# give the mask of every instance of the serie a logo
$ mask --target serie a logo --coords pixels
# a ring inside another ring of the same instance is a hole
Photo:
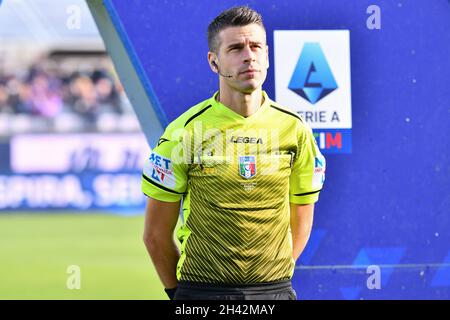
[[[288,88],[308,101],[313,105],[329,94],[338,88],[337,84],[321,48],[319,43],[315,42],[306,42],[304,45],[289,83]]]

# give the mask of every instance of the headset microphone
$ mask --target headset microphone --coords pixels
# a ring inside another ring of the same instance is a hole
[[[221,73],[219,68],[215,61],[212,61],[212,63],[216,68],[218,72],[218,74],[222,76],[223,77],[230,78],[234,76],[230,75],[225,75]]]

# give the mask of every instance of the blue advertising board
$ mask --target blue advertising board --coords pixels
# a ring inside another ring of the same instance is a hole
[[[375,2],[342,0],[314,0],[294,1],[246,1],[264,17],[270,54],[270,69],[264,88],[272,98],[285,101],[298,101],[298,105],[287,105],[305,116],[309,113],[316,138],[327,159],[327,177],[324,189],[316,206],[313,232],[305,252],[297,263],[294,284],[300,299],[450,299],[450,182],[448,138],[450,134],[449,115],[450,87],[445,79],[450,72],[450,4],[447,0],[425,1],[400,1],[380,0]],[[144,88],[155,113],[154,119],[163,127],[191,106],[209,97],[217,90],[218,80],[207,64],[206,27],[220,11],[235,5],[236,1],[140,1],[130,5],[129,1],[104,0],[104,6],[89,4],[108,48],[123,78],[133,71]],[[342,31],[344,41],[334,44],[313,34],[305,36],[303,43],[292,43],[292,49],[282,47],[283,38],[275,38],[278,31]],[[294,75],[298,61],[303,55],[323,69],[315,73],[318,78],[312,81],[310,72],[300,64],[298,74]],[[114,59],[121,45],[127,53],[129,61]],[[117,35],[113,36],[104,30],[108,18]],[[287,54],[286,65],[278,62],[274,53]],[[316,91],[311,84],[319,81],[325,90]],[[125,84],[129,97],[134,98],[133,86]],[[301,50],[310,47],[313,57]],[[154,146],[156,137],[149,141]]]
[[[67,210],[72,210],[80,213],[94,209],[125,214],[142,213],[145,205],[145,197],[141,190],[141,179],[143,163],[150,153],[150,149],[142,133],[119,133],[113,134],[85,133],[83,134],[23,134],[14,136],[7,142],[0,144],[0,149],[4,156],[0,162],[0,212],[14,210],[44,212]]]

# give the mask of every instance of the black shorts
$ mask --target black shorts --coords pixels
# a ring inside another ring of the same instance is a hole
[[[178,284],[178,288],[175,294],[174,300],[297,300],[296,291],[292,288],[292,284],[290,280],[286,281],[265,283],[239,286],[224,286],[208,284],[185,282],[181,282]]]

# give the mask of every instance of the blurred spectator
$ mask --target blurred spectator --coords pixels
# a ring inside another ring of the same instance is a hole
[[[15,112],[18,113],[33,114],[34,110],[33,103],[33,96],[31,84],[27,82],[20,82],[17,78],[13,78],[8,82],[8,86],[10,93],[10,101],[12,101],[12,105]]]
[[[31,86],[32,90],[32,98],[33,108],[34,114],[42,116],[48,118],[52,118],[56,116],[61,112],[62,106],[62,100],[61,95],[59,91],[59,80],[55,78],[51,79],[47,74],[41,73],[33,77]]]
[[[97,100],[99,104],[99,108],[101,112],[122,113],[120,106],[120,101],[117,93],[115,90],[113,81],[108,77],[101,77],[96,80],[95,85],[97,96]]]
[[[86,76],[78,76],[71,84],[71,89],[70,91],[75,99],[73,106],[74,111],[81,115],[84,119],[90,123],[93,123],[95,120],[98,112],[97,97],[94,86],[91,79]]]
[[[0,113],[6,113],[10,114],[14,112],[14,110],[10,103],[9,94],[8,95],[8,90],[5,85],[1,84],[0,85]]]
[[[0,114],[23,114],[44,119],[49,126],[56,121],[59,115],[66,114],[78,117],[84,125],[85,129],[96,130],[96,122],[102,114],[111,114],[116,115],[131,114],[133,110],[119,81],[109,72],[105,69],[94,66],[91,71],[81,73],[75,70],[68,72],[61,62],[43,59],[23,72],[15,74],[0,74]]]

